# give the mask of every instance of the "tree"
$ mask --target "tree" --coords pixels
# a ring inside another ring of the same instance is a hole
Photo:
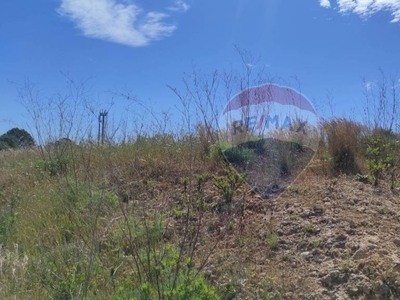
[[[5,134],[0,137],[0,141],[4,142],[8,147],[9,148],[17,148],[18,146],[18,139],[14,136]]]
[[[1,136],[0,137],[0,150],[4,150],[10,148],[23,148],[28,147],[35,146],[35,141],[33,138],[26,130],[17,128],[13,128],[6,133]]]
[[[1,136],[0,139],[0,151],[9,149],[11,147],[3,140],[2,140]]]

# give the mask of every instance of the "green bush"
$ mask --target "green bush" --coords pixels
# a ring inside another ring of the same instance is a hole
[[[254,151],[253,149],[249,149],[242,147],[232,147],[230,148],[225,150],[223,153],[224,156],[228,162],[234,164],[241,165],[245,163],[254,158]]]
[[[224,160],[228,163],[239,165],[241,165],[247,162],[255,157],[255,152],[257,151],[261,152],[261,145],[263,145],[263,142],[248,142],[237,146],[233,146],[223,143],[217,143],[211,146],[210,155],[211,159]]]
[[[366,158],[367,166],[373,178],[374,185],[378,185],[380,179],[383,179],[387,175],[394,174],[395,170],[399,167],[400,163],[400,147],[399,143],[396,139],[396,137],[389,132],[385,131],[374,131],[369,135],[365,136],[362,140],[364,147],[364,154]],[[394,176],[391,176],[392,186],[394,183]]]
[[[211,159],[217,160],[221,160],[225,159],[224,156],[224,152],[231,147],[229,145],[224,143],[219,142],[215,144],[213,144],[210,148],[210,153],[209,155]]]
[[[231,202],[236,194],[238,189],[244,182],[244,175],[242,175],[233,170],[229,169],[225,171],[227,176],[215,177],[215,181],[214,184],[220,191],[223,197],[227,203]]]
[[[138,222],[132,219],[127,226],[132,226],[130,231],[132,235],[128,240],[122,235],[119,236],[126,245],[124,249],[125,255],[132,256],[136,263],[132,266],[132,274],[136,274],[129,280],[123,279],[118,281],[118,275],[115,280],[116,292],[111,299],[126,299],[130,298],[139,299],[178,299],[187,300],[192,299],[207,300],[205,299],[215,300],[219,299],[215,289],[207,285],[201,273],[195,268],[191,257],[186,255],[173,244],[164,242],[163,236],[165,227],[165,223],[162,218],[157,218],[151,221],[148,220],[152,217],[147,216],[145,220]]]
[[[267,142],[266,139],[254,139],[256,140],[251,140],[240,145],[240,147],[249,149],[253,150],[255,154],[259,155],[263,155],[265,152],[265,146]]]
[[[274,234],[268,234],[267,238],[266,239],[266,243],[271,249],[276,250],[278,248],[279,244],[279,239],[278,235]]]
[[[67,157],[60,157],[58,158],[54,158],[54,160],[42,160],[37,163],[37,167],[41,170],[47,173],[51,176],[64,175],[66,175],[70,161]]]

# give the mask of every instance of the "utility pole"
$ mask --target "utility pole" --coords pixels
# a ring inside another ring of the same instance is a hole
[[[101,141],[102,146],[104,143],[106,128],[106,118],[108,114],[108,112],[104,110],[103,110],[101,111],[100,111],[98,119],[99,120],[98,133],[98,143],[99,145]]]

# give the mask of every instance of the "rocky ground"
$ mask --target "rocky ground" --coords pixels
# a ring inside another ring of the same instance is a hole
[[[220,244],[222,252],[231,251],[237,266],[238,278],[243,287],[236,298],[255,299],[259,298],[286,299],[400,299],[400,194],[399,189],[391,191],[386,185],[377,187],[354,180],[352,176],[341,176],[337,178],[329,178],[315,174],[309,168],[279,197],[273,200],[266,200],[256,194],[247,200],[244,216],[237,230],[242,230],[243,245],[238,244],[238,239],[232,240],[226,239]],[[256,292],[256,284],[263,292]]]
[[[292,262],[292,272],[297,272],[314,287],[314,291],[303,294],[299,293],[298,298],[311,299],[400,299],[400,212],[399,208],[400,200],[399,191],[391,191],[386,187],[376,187],[356,181],[351,177],[344,176],[336,179],[330,179],[314,177],[306,172],[294,185],[275,202],[271,216],[274,220],[274,225],[279,238],[279,242],[282,254],[291,258]]]
[[[356,176],[343,176],[333,177],[320,174],[321,167],[313,163],[287,188],[275,198],[266,199],[244,183],[229,204],[225,201],[211,178],[204,186],[201,198],[207,205],[207,209],[193,214],[190,221],[200,225],[202,233],[197,242],[197,265],[201,267],[207,279],[216,286],[226,299],[400,299],[400,191],[398,187],[392,190],[383,181],[378,187],[358,181]],[[169,203],[163,202],[162,207],[172,207],[166,236],[183,236],[179,233],[186,225],[186,219],[175,211],[184,211],[182,204],[185,198],[175,196],[184,193],[179,176],[167,180],[161,177],[153,184],[152,193],[161,199],[170,199]]]
[[[216,247],[210,256],[205,271],[209,279],[225,290],[228,299],[400,299],[400,189],[391,190],[385,184],[375,187],[370,184],[357,181],[354,176],[342,176],[332,178],[314,173],[312,166],[298,177],[295,182],[278,197],[274,199],[264,199],[256,193],[250,192],[236,199],[224,213],[215,212],[206,219],[206,230],[210,237],[204,239],[206,252]],[[212,199],[218,198],[214,190]]]

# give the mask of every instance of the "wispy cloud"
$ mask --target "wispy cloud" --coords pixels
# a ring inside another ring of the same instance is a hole
[[[320,5],[325,8],[329,8],[331,7],[330,2],[329,0],[320,0]]]
[[[125,4],[121,1],[115,0],[62,0],[61,5],[57,11],[61,15],[67,17],[72,20],[85,36],[100,39],[133,47],[138,47],[147,45],[152,41],[161,39],[172,34],[176,28],[175,25],[164,22],[168,15],[164,13],[151,11],[147,13],[141,8],[134,4]]]
[[[373,81],[366,81],[364,84],[365,89],[368,91],[369,91],[374,87],[376,83]]]
[[[166,8],[171,11],[182,12],[186,12],[190,7],[187,3],[182,0],[175,0],[173,5]]]
[[[344,13],[354,13],[366,18],[380,11],[386,11],[390,12],[393,18],[390,22],[400,22],[400,0],[336,0],[339,12]],[[326,7],[328,0],[320,0],[320,6]]]
[[[255,67],[255,65],[250,63],[247,63],[245,64],[248,69],[251,69]]]

